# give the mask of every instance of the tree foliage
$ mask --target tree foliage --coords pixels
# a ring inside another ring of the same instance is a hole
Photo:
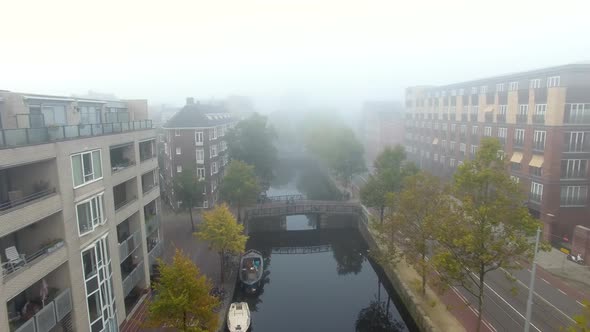
[[[437,238],[439,245],[433,261],[446,284],[457,283],[461,284],[478,299],[477,307],[478,313],[478,332],[481,326],[485,276],[488,272],[501,268],[516,268],[517,257],[532,256],[535,246],[529,239],[540,224],[533,219],[524,203],[526,199],[519,187],[510,179],[505,162],[497,153],[502,147],[496,139],[484,138],[474,160],[465,162],[455,174],[452,194],[456,200],[452,206],[453,217],[440,220],[437,229]]]
[[[172,327],[182,331],[200,332],[213,331],[218,327],[218,315],[215,311],[220,305],[220,301],[210,294],[212,285],[206,277],[202,275],[195,264],[178,249],[171,264],[160,263],[159,267],[160,275],[159,281],[154,284],[155,295],[148,308],[149,312],[146,327],[155,328],[164,327]]]
[[[236,221],[233,215],[229,210],[226,204],[222,204],[209,211],[203,212],[203,221],[199,226],[199,230],[194,235],[201,239],[209,242],[210,247],[217,251],[220,255],[220,263],[221,279],[223,283],[224,277],[225,253],[240,253],[244,251],[248,236],[244,234],[244,227]]]
[[[404,331],[404,325],[400,322],[395,320],[382,302],[375,301],[371,301],[370,305],[360,311],[355,324],[355,332],[393,332]]]
[[[582,313],[573,317],[575,324],[571,326],[566,329],[567,332],[590,332],[590,301],[586,300],[582,302],[584,306]]]
[[[194,221],[192,211],[194,207],[202,204],[204,197],[204,182],[198,179],[194,170],[189,167],[175,177],[174,180],[173,186],[176,199],[182,201],[182,204],[177,208],[189,212],[192,230],[195,231]]]
[[[255,173],[262,181],[265,186],[269,184],[273,177],[273,168],[277,160],[277,150],[273,143],[276,137],[276,134],[273,128],[267,124],[267,117],[254,113],[248,118],[239,122],[234,129],[229,131],[226,137],[228,144],[229,156],[235,160],[240,160],[246,163],[254,166]]]
[[[260,188],[258,184],[254,169],[254,167],[238,160],[232,160],[226,171],[223,181],[220,186],[220,191],[222,199],[237,207],[238,211],[238,222],[241,217],[241,208],[246,205],[255,203],[260,192]]]

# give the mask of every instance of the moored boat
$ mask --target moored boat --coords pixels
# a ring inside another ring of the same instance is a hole
[[[236,302],[231,304],[229,309],[227,321],[227,325],[230,332],[240,332],[247,331],[250,325],[250,313],[248,305],[246,302]]]
[[[246,286],[248,291],[254,292],[258,289],[258,285],[263,276],[264,263],[262,254],[255,250],[251,249],[246,252],[242,257],[240,263],[240,272],[239,277],[244,286]]]

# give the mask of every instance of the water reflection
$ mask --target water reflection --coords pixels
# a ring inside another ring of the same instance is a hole
[[[385,302],[375,301],[371,301],[368,307],[364,308],[359,312],[355,327],[356,332],[398,332],[405,331],[405,326],[402,322],[393,318],[389,308],[390,299],[389,297],[386,305]]]

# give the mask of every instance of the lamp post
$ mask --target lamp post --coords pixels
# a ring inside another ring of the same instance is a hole
[[[541,227],[538,227],[537,231],[533,261],[532,267],[531,276],[529,287],[529,293],[527,302],[526,319],[524,328],[524,332],[528,332],[531,324],[532,307],[534,292],[534,283],[535,279],[536,269],[537,254],[541,231]]]

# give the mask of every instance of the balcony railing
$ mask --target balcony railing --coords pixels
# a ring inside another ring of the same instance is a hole
[[[545,142],[544,141],[538,142],[540,141],[534,141],[533,144],[533,148],[534,150],[543,151],[545,146]]]
[[[527,115],[525,114],[520,114],[516,115],[516,122],[519,123],[526,123],[527,121]]]
[[[45,300],[44,306],[32,317],[23,323],[14,328],[15,325],[19,324],[19,317],[11,318],[10,329],[13,332],[49,332],[68,314],[72,311],[72,306],[71,293],[69,288],[67,288],[51,299]]]
[[[124,296],[127,296],[140,281],[144,278],[144,274],[143,261],[139,262],[134,268],[126,277],[123,281],[123,288]]]
[[[115,211],[116,211],[129,204],[137,199],[137,196],[133,195],[134,196],[131,196],[122,201],[116,202],[115,203]]]
[[[537,114],[533,115],[533,123],[538,124],[544,124],[545,122],[545,115],[541,114]]]
[[[127,168],[135,165],[135,161],[127,160],[123,161],[122,161],[114,163],[113,164],[111,168],[113,173],[114,173]]]
[[[470,121],[473,122],[477,122],[478,118],[477,114],[470,114]]]
[[[461,114],[461,121],[463,122],[467,122],[468,120],[468,115],[466,113],[462,113],[464,114]]]
[[[160,216],[161,215],[158,214],[154,215],[146,215],[145,218],[146,230],[146,234],[149,235],[153,233],[154,231],[160,227]]]
[[[540,204],[542,199],[542,194],[530,193],[529,194],[529,200],[532,202]]]
[[[31,202],[56,193],[56,188],[49,188],[51,189],[46,189],[38,191],[22,197],[16,197],[5,202],[0,202],[0,215],[8,212],[12,209],[21,205],[26,204]],[[14,196],[19,196],[18,194]]]
[[[38,128],[29,128],[7,129],[0,130],[0,148],[8,148],[20,146],[39,144],[72,139],[83,137],[106,135],[138,130],[152,129],[152,120],[142,120],[140,121],[94,124],[86,124],[59,126],[54,126]]]
[[[120,261],[124,261],[134,250],[140,246],[141,242],[141,234],[138,230],[132,234],[126,239],[123,242],[119,243],[119,253]]]
[[[496,117],[496,122],[501,123],[505,123],[506,121],[506,115],[504,114],[497,114]]]
[[[143,194],[145,194],[147,193],[157,186],[158,186],[158,183],[156,182],[151,182],[153,183],[143,184],[142,182],[142,188]]]
[[[564,118],[564,123],[567,124],[590,124],[590,112],[583,112],[573,113],[566,109],[565,111]]]
[[[522,140],[515,140],[513,144],[514,147],[517,148],[523,148],[524,146],[524,141]]]
[[[492,123],[493,121],[493,114],[487,113],[485,115],[485,122],[488,123]]]
[[[31,254],[21,255],[20,260],[16,261],[11,261],[2,263],[2,272],[4,277],[3,280],[5,283],[10,278],[12,274],[22,269],[33,265],[40,261],[43,258],[49,255],[64,246],[64,241],[60,239],[52,242],[43,246],[38,250]]]
[[[157,243],[148,254],[150,267],[154,265],[156,262],[157,258],[159,258],[162,256],[163,250],[163,246],[161,241]]]

